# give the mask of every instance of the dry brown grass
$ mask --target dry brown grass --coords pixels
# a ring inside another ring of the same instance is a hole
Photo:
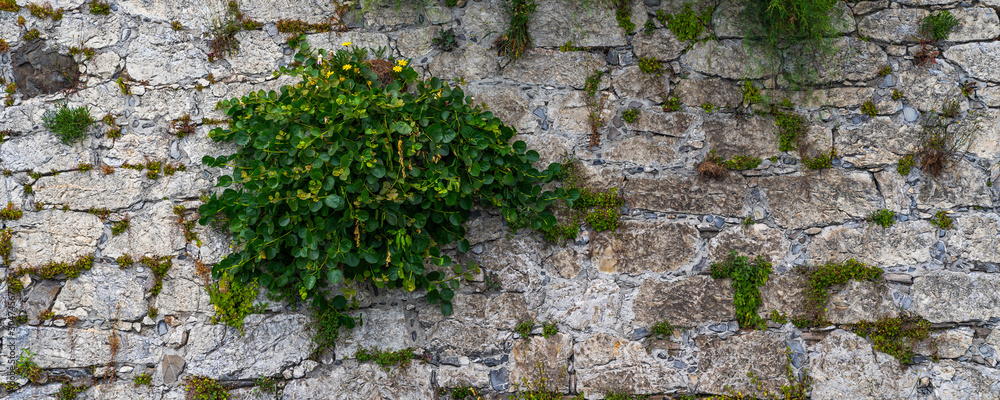
[[[728,172],[728,170],[713,160],[707,158],[697,165],[696,169],[700,176],[713,179],[722,179]]]

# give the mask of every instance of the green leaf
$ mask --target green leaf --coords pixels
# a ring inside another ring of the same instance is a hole
[[[335,194],[330,195],[324,199],[324,203],[329,207],[333,209],[338,210],[343,206],[344,202],[343,198]]]
[[[329,284],[336,284],[343,280],[343,273],[340,269],[334,268],[327,271],[327,279]]]
[[[287,226],[290,222],[290,217],[286,215],[284,215],[280,217],[278,222],[279,226],[283,227]]]
[[[312,290],[315,285],[317,280],[316,276],[310,275],[304,280],[304,287],[308,290]]]
[[[442,302],[441,305],[441,311],[444,316],[448,316],[452,315],[453,311],[453,307],[451,302]]]

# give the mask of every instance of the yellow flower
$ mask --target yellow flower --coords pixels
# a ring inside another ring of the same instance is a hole
[[[406,60],[400,59],[398,62],[399,66],[406,66],[408,62]]]
[[[356,73],[360,73],[360,72],[359,68],[354,68],[354,72]]]
[[[394,66],[392,70],[398,73],[402,71],[402,67],[398,66]]]
[[[346,78],[344,76],[340,76],[339,79],[342,83]]]
[[[346,64],[341,68],[346,71],[351,69],[352,66],[350,64]]]
[[[344,42],[343,41],[342,46],[349,46],[353,43],[349,42]]]

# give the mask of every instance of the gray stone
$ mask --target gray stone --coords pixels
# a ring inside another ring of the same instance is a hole
[[[45,327],[31,327],[23,326],[16,329],[13,334],[17,354],[21,353],[20,348],[29,348],[34,354],[33,360],[40,367],[45,369],[64,368],[84,368],[92,366],[103,366],[111,361],[111,349],[109,342],[113,331],[93,328],[83,329],[74,329],[71,336],[66,329]],[[114,358],[114,362],[128,364],[151,364],[159,361],[163,350],[161,341],[157,338],[115,330],[119,346]],[[102,316],[106,318],[113,318],[113,313],[105,312]]]
[[[184,359],[182,357],[175,355],[165,355],[162,360],[161,365],[161,369],[163,376],[163,382],[166,384],[176,382],[178,377],[183,370],[185,363]]]
[[[674,368],[673,363],[669,363],[650,354],[641,342],[625,340],[614,335],[603,333],[599,333],[574,343],[574,366],[577,376],[577,391],[589,393],[600,393],[607,388],[616,387],[628,388],[637,393],[657,393],[674,392],[687,389],[690,382],[687,371]]]
[[[967,351],[973,344],[974,332],[972,328],[966,327],[958,327],[960,328],[931,332],[930,339],[919,342],[914,349],[914,353],[936,356],[940,358],[949,359],[958,358],[965,355]]]
[[[526,390],[531,389],[523,386],[523,382],[532,382],[536,379],[543,378],[551,389],[560,392],[566,392],[569,388],[569,375],[565,372],[569,366],[569,360],[573,354],[573,337],[563,333],[558,333],[548,338],[537,336],[516,340],[513,345],[511,356],[512,360],[509,379],[513,387],[519,390]]]
[[[863,124],[852,126],[843,126],[838,131],[836,137],[836,144],[837,153],[843,160],[862,167],[882,166],[895,163],[901,158],[907,154],[915,152],[920,136],[920,127],[897,126],[889,117],[876,117]]]
[[[642,31],[636,34],[632,42],[633,48],[636,56],[640,58],[649,58],[664,61],[674,60],[679,57],[686,48],[687,44],[678,40],[676,36],[668,29],[658,29],[649,34]]]
[[[724,40],[720,41],[704,41],[696,43],[693,48],[681,57],[681,63],[686,65],[698,72],[709,75],[716,75],[723,78],[734,79],[758,79],[764,76],[767,67],[760,68],[764,63],[762,56],[756,54],[748,54],[747,50],[739,40]]]
[[[432,49],[432,40],[439,35],[440,28],[434,27],[426,27],[413,30],[408,30],[401,33],[397,38],[396,45],[399,52],[402,57],[413,59],[418,59],[423,56],[428,54]]]
[[[858,28],[859,34],[881,41],[893,43],[919,42],[922,35],[919,34],[920,24],[923,19],[931,13],[923,9],[901,8],[882,10],[866,16],[858,22]]]
[[[663,101],[670,88],[668,74],[664,73],[659,76],[652,75],[641,71],[638,66],[629,66],[611,71],[612,86],[620,98],[624,98],[647,99],[655,103],[659,103]]]
[[[1000,58],[1000,42],[995,42],[977,43],[969,43],[953,46],[949,48],[944,52],[944,56],[957,64],[963,69],[968,72],[971,77],[982,80],[994,82],[1000,82],[1000,71],[995,66],[995,60]]]
[[[29,325],[35,325],[39,323],[38,316],[40,312],[51,309],[54,298],[60,292],[61,286],[59,283],[48,280],[43,280],[32,287],[22,301],[24,311],[27,313]],[[57,313],[57,315],[66,315],[63,313]]]
[[[311,321],[308,317],[298,314],[282,314],[271,316],[255,314],[246,317],[244,321],[245,336],[241,336],[236,330],[223,325],[194,326],[190,331],[186,357],[188,374],[214,376],[231,379],[254,379],[260,375],[274,376],[286,368],[299,363],[308,357],[312,344],[312,338],[309,328]],[[258,349],[274,349],[274,352],[262,352]]]
[[[779,153],[775,133],[775,126],[772,120],[756,117],[751,117],[747,119],[736,119],[725,116],[718,117],[710,116],[705,118],[702,127],[705,133],[705,138],[710,150],[715,150],[717,156],[727,161],[737,155],[758,157],[764,159]]]
[[[26,43],[19,48],[15,47],[9,53],[11,61],[13,83],[17,83],[17,93],[21,94],[23,100],[42,95],[57,93],[62,90],[71,88],[73,85],[72,81],[79,76],[78,67],[71,57],[60,54],[55,50],[43,45],[44,39]],[[48,37],[43,32],[43,38]]]
[[[120,168],[108,176],[97,170],[93,170],[86,172],[68,172],[53,176],[47,176],[40,178],[34,188],[36,200],[49,204],[68,205],[70,209],[83,211],[92,208],[107,208],[111,210],[118,210],[128,208],[141,200],[144,186],[143,177],[145,172],[128,169]]]
[[[811,353],[808,369],[812,382],[812,398],[825,400],[856,399],[882,400],[887,399],[908,399],[916,377],[913,370],[902,370],[897,360],[888,355],[874,350],[870,342],[852,333],[839,329],[830,333],[822,341],[810,347]]]
[[[163,282],[162,292],[157,296],[156,305],[161,315],[178,315],[182,313],[213,313],[214,309],[210,302],[208,294],[205,288],[207,281],[196,277],[194,261],[189,260],[176,260],[172,261],[173,265]]]
[[[717,107],[736,107],[742,101],[742,97],[740,89],[731,83],[721,79],[706,79],[702,80],[686,79],[682,79],[674,89],[674,93],[680,100],[683,104],[694,107],[699,107],[706,103],[710,103]]]
[[[819,264],[832,260],[839,261],[851,259],[885,268],[896,266],[918,265],[931,260],[930,249],[937,240],[936,227],[924,221],[899,222],[888,229],[868,224],[860,228],[853,228],[846,226],[833,226],[824,228],[822,232],[814,237],[809,245],[810,263]]]
[[[138,30],[138,36],[130,43],[126,60],[126,68],[133,79],[139,81],[148,81],[153,85],[160,85],[188,81],[205,76],[209,72],[206,53],[189,41],[184,41],[168,26],[164,24],[142,24]]]
[[[635,316],[632,322],[633,327],[649,327],[658,322],[665,320],[676,326],[694,326],[712,322],[728,321],[735,318],[735,309],[733,305],[731,281],[727,279],[716,280],[706,276],[693,276],[671,283],[663,282],[652,279],[644,281],[640,286],[632,308]]]
[[[537,49],[526,52],[514,63],[507,66],[502,73],[503,77],[525,83],[547,85],[556,85],[571,86],[578,89],[584,88],[586,78],[591,75],[594,71],[603,67],[604,61],[601,56],[586,52],[561,52],[552,50]]]
[[[618,322],[619,310],[623,296],[619,287],[612,279],[593,279],[586,281],[557,281],[545,287],[545,291],[547,300],[543,307],[543,313],[551,319],[574,330],[613,331]]]
[[[537,120],[530,111],[530,104],[517,87],[502,85],[470,85],[464,87],[469,95],[473,96],[473,102],[487,105],[490,111],[505,124],[513,127],[520,132],[531,132],[538,125]]]
[[[536,314],[535,310],[528,310],[523,293],[504,292],[496,295],[472,294],[457,293],[452,302],[454,311],[451,316],[446,317],[442,315],[437,305],[417,304],[426,309],[419,313],[419,323],[431,325],[450,320],[466,326],[479,326],[483,328],[490,328],[477,333],[482,334],[481,338],[493,340],[491,329],[512,331],[518,322],[527,317],[533,318]],[[467,348],[477,351],[487,352],[496,345],[483,341]],[[446,338],[441,335],[432,335],[429,332],[430,338],[437,337],[439,341]],[[462,346],[464,342],[455,342],[454,346]],[[441,333],[449,332],[443,328]]]
[[[933,323],[987,320],[1000,315],[1000,294],[995,290],[1000,280],[995,274],[965,273],[946,271],[935,271],[926,275],[915,277],[911,291],[914,301],[914,312]]]
[[[968,8],[959,8],[952,11],[959,23],[948,36],[946,40],[953,42],[965,42],[972,41],[993,40],[1000,36],[1000,19],[994,9],[985,7],[972,7]]]
[[[998,222],[995,214],[963,216],[954,219],[955,231],[947,236],[945,241],[951,253],[960,257],[965,260],[981,263],[1000,263],[1000,253],[995,249],[1000,248],[998,236]]]
[[[780,391],[782,385],[787,383],[786,335],[781,332],[752,330],[724,339],[707,335],[695,337],[695,344],[701,352],[699,363],[699,371],[697,391],[702,393],[723,394],[729,393],[729,389],[737,391],[751,391],[757,387],[772,393]],[[756,383],[751,382],[749,373],[753,373]]]
[[[497,76],[499,71],[499,67],[495,56],[486,47],[477,45],[471,45],[460,47],[450,52],[444,52],[434,57],[429,66],[429,74],[444,80],[461,79],[472,81]]]
[[[989,207],[992,203],[986,183],[989,179],[986,172],[967,162],[958,161],[942,172],[941,177],[922,179],[916,190],[917,207],[922,210],[932,210],[951,209],[956,207],[971,206]]]
[[[606,141],[601,145],[605,150],[603,156],[606,161],[623,161],[636,164],[660,166],[672,163],[675,159],[677,153],[675,149],[678,140],[671,137],[648,133],[640,133],[635,135],[621,136],[612,141]]]
[[[663,112],[657,109],[651,109],[647,108],[642,110],[637,121],[633,125],[634,129],[638,131],[649,132],[668,136],[679,137],[683,137],[688,130],[698,119],[697,115],[688,113],[678,112]]]
[[[845,324],[856,323],[860,321],[872,321],[887,317],[896,317],[900,312],[894,304],[891,297],[881,282],[861,282],[853,280],[840,287],[832,287],[828,290],[829,296],[826,306],[826,319],[835,324]]]
[[[50,210],[36,212],[25,212],[21,219],[14,221],[7,221],[6,225],[12,229],[14,233],[12,240],[12,262],[17,265],[40,266],[49,262],[72,262],[83,256],[94,254],[98,240],[101,236],[104,228],[99,218],[91,214]]]
[[[913,108],[908,106],[903,106],[903,113],[904,119],[908,122],[912,122],[916,121],[919,117],[919,113]]]
[[[665,175],[657,178],[650,178],[638,176],[629,178],[626,193],[634,208],[648,210],[687,213],[709,213],[728,216],[738,216],[742,214],[744,195],[746,181],[740,174],[730,174],[719,180],[705,179],[695,176],[686,177]]]
[[[900,85],[904,88],[907,102],[913,107],[920,111],[940,110],[946,101],[959,99],[960,94],[954,76],[959,71],[948,63],[931,64],[928,68],[920,68],[906,69],[899,72]]]
[[[691,263],[695,260],[694,248],[698,240],[698,231],[692,224],[667,222],[621,221],[616,236],[601,235],[595,239],[593,246],[592,261],[599,271],[606,273],[624,273],[636,275],[647,271],[658,273],[673,271]]]
[[[724,260],[730,250],[735,250],[741,253],[762,257],[767,261],[777,265],[781,263],[790,245],[784,234],[781,230],[771,228],[764,224],[754,224],[748,227],[736,226],[725,229],[719,234],[709,240],[706,250],[708,259],[715,262]],[[715,219],[720,222],[720,217]]]
[[[341,335],[336,342],[336,359],[340,360],[352,357],[359,348],[371,349],[375,347],[387,351],[393,351],[416,347],[410,333],[412,329],[407,328],[412,324],[407,323],[407,319],[401,306],[387,309],[369,308],[363,311],[363,325],[354,328],[351,335]],[[352,313],[353,317],[359,313]]]
[[[151,284],[149,271],[140,273],[133,269],[120,270],[116,264],[95,263],[91,270],[81,273],[79,278],[68,280],[53,305],[53,311],[58,315],[72,315],[82,320],[95,319],[110,312],[123,321],[137,321],[147,314],[147,308],[144,295],[147,284]]]
[[[869,174],[862,172],[842,172],[835,170],[827,170],[816,173],[787,175],[760,178],[760,186],[766,193],[776,223],[780,226],[799,229],[817,225],[823,225],[840,222],[850,219],[866,217],[871,210],[879,209],[881,198]]]
[[[825,63],[820,67],[815,79],[816,83],[828,83],[846,80],[859,81],[872,79],[878,76],[879,70],[887,64],[887,54],[876,44],[849,37],[843,37],[833,42],[834,52],[827,58]],[[786,66],[787,70],[792,66]]]
[[[931,369],[928,374],[931,378],[930,386],[934,387],[937,395],[942,399],[956,399],[985,400],[993,398],[1000,387],[1000,374],[996,369],[970,363],[961,363],[950,360],[941,360],[940,363],[931,364]]]
[[[541,47],[558,47],[571,40],[574,46],[583,47],[610,47],[627,45],[626,33],[619,27],[615,17],[615,9],[611,7],[598,6],[592,5],[588,7],[580,3],[540,2],[534,15],[529,21],[528,29],[531,34],[534,46]],[[634,20],[638,27],[643,26]]]
[[[15,171],[30,171],[47,172],[53,169],[64,171],[76,168],[79,164],[92,162],[90,152],[90,140],[70,146],[63,145],[56,136],[47,131],[11,138],[0,144],[0,167]],[[25,115],[17,115],[16,110],[8,108],[2,118],[17,118],[30,124],[33,119]],[[17,127],[9,125],[5,122],[1,125],[6,129],[16,129]],[[35,123],[41,123],[39,118]]]
[[[177,217],[174,213],[174,204],[169,201],[162,201],[151,204],[146,203],[144,208],[135,213],[127,213],[131,227],[121,234],[110,238],[105,244],[103,250],[103,256],[115,258],[129,253],[135,259],[145,255],[155,256],[173,254],[184,249],[186,245],[184,234],[177,223]]]
[[[790,317],[801,315],[805,313],[806,280],[800,274],[796,273],[776,274],[772,273],[765,284],[760,289],[762,302],[758,310],[758,315],[762,318],[769,318],[773,309]]]
[[[394,367],[390,370],[384,370],[373,362],[359,363],[350,359],[339,365],[320,367],[306,378],[291,380],[282,391],[283,396],[289,398],[301,398],[349,400],[388,400],[392,399],[409,400],[429,399],[434,397],[435,389],[432,385],[433,366],[414,361],[405,367]]]

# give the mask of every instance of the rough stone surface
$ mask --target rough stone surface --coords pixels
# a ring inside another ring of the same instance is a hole
[[[651,223],[635,221],[621,221],[619,228],[623,232],[616,237],[610,236],[602,236],[596,241],[593,253],[593,261],[598,270],[605,273],[619,273],[636,274],[646,271],[661,273],[676,270],[693,261],[693,251],[697,242],[697,230],[691,224],[675,223]]]
[[[82,320],[97,319],[102,316],[116,315],[118,319],[125,321],[136,321],[147,314],[144,299],[147,284],[151,284],[151,274],[147,268],[143,273],[131,268],[122,270],[115,264],[96,263],[91,270],[81,273],[79,278],[68,281],[53,304],[52,311],[58,315],[67,316],[72,315]]]
[[[828,290],[829,296],[826,306],[826,318],[834,324],[845,324],[856,323],[860,321],[873,321],[887,317],[891,318],[899,315],[898,307],[893,304],[892,299],[885,287],[873,282],[862,282],[851,280],[841,287],[833,287]]]
[[[577,391],[599,392],[604,388],[621,386],[629,388],[639,393],[656,393],[673,392],[687,388],[690,381],[686,370],[675,368],[671,362],[652,356],[640,342],[625,340],[614,335],[603,333],[598,333],[584,340],[576,342],[574,349],[574,366],[578,375]]]
[[[573,354],[573,343],[572,336],[558,332],[556,335],[546,338],[539,336],[533,336],[515,341],[512,352],[512,363],[509,379],[512,383],[512,387],[517,387],[522,390],[531,389],[520,386],[520,382],[536,379],[540,376],[544,378],[552,389],[562,392],[567,392],[569,385],[569,377],[565,372],[568,367],[568,361]],[[539,376],[539,369],[545,372]]]
[[[914,312],[932,322],[937,323],[951,321],[961,322],[975,320],[986,320],[1000,316],[1000,295],[994,289],[1000,280],[995,275],[978,273],[962,273],[947,271],[936,271],[923,276],[916,277],[911,290],[914,301]]]
[[[636,56],[640,58],[650,58],[662,61],[674,60],[680,56],[687,46],[684,42],[679,41],[675,35],[668,29],[658,29],[650,33],[641,32],[636,34],[632,43]]]
[[[727,117],[706,118],[701,127],[705,132],[706,142],[709,148],[716,151],[716,155],[726,160],[738,155],[766,158],[779,153],[775,137],[775,126],[773,121],[758,117],[754,117],[744,120],[739,120]]]
[[[509,78],[515,78],[526,83],[569,86],[582,89],[584,87],[586,78],[602,65],[602,60],[600,56],[586,52],[563,52],[548,50],[532,50],[526,52],[517,62],[505,67],[502,76]]]
[[[633,307],[635,317],[633,324],[637,327],[648,327],[664,319],[677,326],[691,326],[714,322],[728,321],[735,319],[735,309],[732,303],[732,295],[731,280],[715,280],[707,276],[696,276],[672,283],[648,280],[640,286]]]
[[[528,29],[532,36],[533,44],[537,47],[558,47],[563,45],[568,41],[572,41],[574,46],[583,47],[604,47],[623,46],[627,44],[626,34],[615,19],[615,10],[610,7],[594,6],[586,7],[579,3],[542,2],[538,4],[535,16],[529,20]]]
[[[859,20],[858,25],[859,33],[873,39],[895,43],[918,42],[920,38],[919,30],[921,20],[931,13],[923,9],[905,8],[896,8],[883,10],[870,14]]]
[[[630,177],[626,192],[631,200],[633,207],[648,210],[675,212],[706,213],[739,216],[743,206],[745,179],[737,174],[730,174],[721,180],[703,179],[697,176],[682,177],[674,176],[665,176],[661,178]]]
[[[925,263],[931,259],[930,250],[937,241],[937,228],[924,221],[909,221],[897,223],[888,229],[868,223],[861,227],[835,226],[824,228],[822,232],[814,237],[809,245],[810,263],[819,264],[832,260],[839,261],[851,259],[885,268],[896,266],[907,266]]]
[[[49,262],[72,262],[82,256],[94,254],[98,240],[103,232],[103,225],[98,217],[80,212],[67,212],[51,210],[37,212],[26,212],[20,220],[7,222],[7,226],[12,227],[14,232],[12,240],[12,261],[15,265],[40,266]]]
[[[874,350],[870,342],[852,333],[841,330],[834,330],[818,343],[810,348],[809,368],[812,379],[812,398],[817,399],[901,399],[910,398],[907,394],[916,379],[912,371],[903,371],[900,367],[898,361],[890,356]]]
[[[954,62],[970,74],[972,78],[994,82],[1000,82],[1000,72],[992,61],[1000,57],[1000,42],[990,42],[988,43],[969,43],[953,46],[949,48],[943,53],[946,58]]]
[[[986,217],[965,217],[954,220],[955,231],[948,235],[945,243],[950,253],[969,261],[980,263],[1000,263],[1000,255],[995,249],[1000,248],[998,232],[998,222],[996,216]]]
[[[432,368],[428,365],[413,361],[408,367],[385,371],[373,362],[361,363],[351,360],[339,365],[327,367],[308,378],[295,380],[285,386],[282,394],[289,398],[319,398],[345,400],[365,399],[380,400],[433,398],[435,392],[431,384]],[[331,392],[330,388],[338,388]]]
[[[284,368],[301,362],[308,357],[312,340],[308,332],[309,318],[303,315],[289,314],[266,316],[255,314],[244,318],[245,336],[240,336],[236,330],[223,325],[206,325],[192,327],[189,334],[186,359],[187,363],[186,371],[192,374],[225,377],[229,379],[254,379],[262,375],[273,376],[280,373]],[[278,348],[286,349],[280,354],[266,352],[265,349]],[[239,355],[243,361],[239,363],[231,362],[233,355]]]
[[[966,162],[960,161],[954,163],[951,167],[944,170],[941,177],[930,179],[923,179],[917,189],[916,199],[918,209],[938,210],[964,206],[973,206],[988,207],[992,202],[986,183],[987,179],[985,171]]]
[[[881,166],[895,163],[906,154],[916,152],[921,130],[917,127],[899,126],[892,123],[891,119],[886,117],[876,117],[857,127],[838,130],[836,137],[836,147],[838,155],[844,160],[863,167]]]
[[[88,172],[71,172],[40,178],[35,186],[36,200],[51,204],[67,205],[73,210],[85,211],[91,208],[105,208],[116,210],[128,208],[142,199],[142,192],[144,185],[144,172],[121,168],[110,175],[104,175],[101,171],[92,170]]]
[[[800,175],[760,178],[760,186],[766,193],[777,225],[793,228],[798,228],[842,222],[848,219],[866,217],[871,210],[877,209],[881,199],[869,174],[857,172],[842,172],[835,170],[823,170]]]
[[[699,42],[690,50],[681,57],[681,62],[689,66],[696,71],[708,75],[731,79],[760,79],[763,75],[763,68],[751,68],[751,66],[763,65],[760,56],[749,55],[739,40],[723,40],[721,41],[709,41]]]
[[[699,392],[723,394],[727,392],[727,387],[737,391],[750,391],[756,387],[747,375],[752,372],[763,389],[773,393],[780,392],[781,384],[787,384],[786,371],[787,360],[785,356],[787,336],[780,332],[747,331],[724,340],[717,337],[701,336],[695,339],[695,343],[702,351],[699,362],[700,377],[697,388]]]

